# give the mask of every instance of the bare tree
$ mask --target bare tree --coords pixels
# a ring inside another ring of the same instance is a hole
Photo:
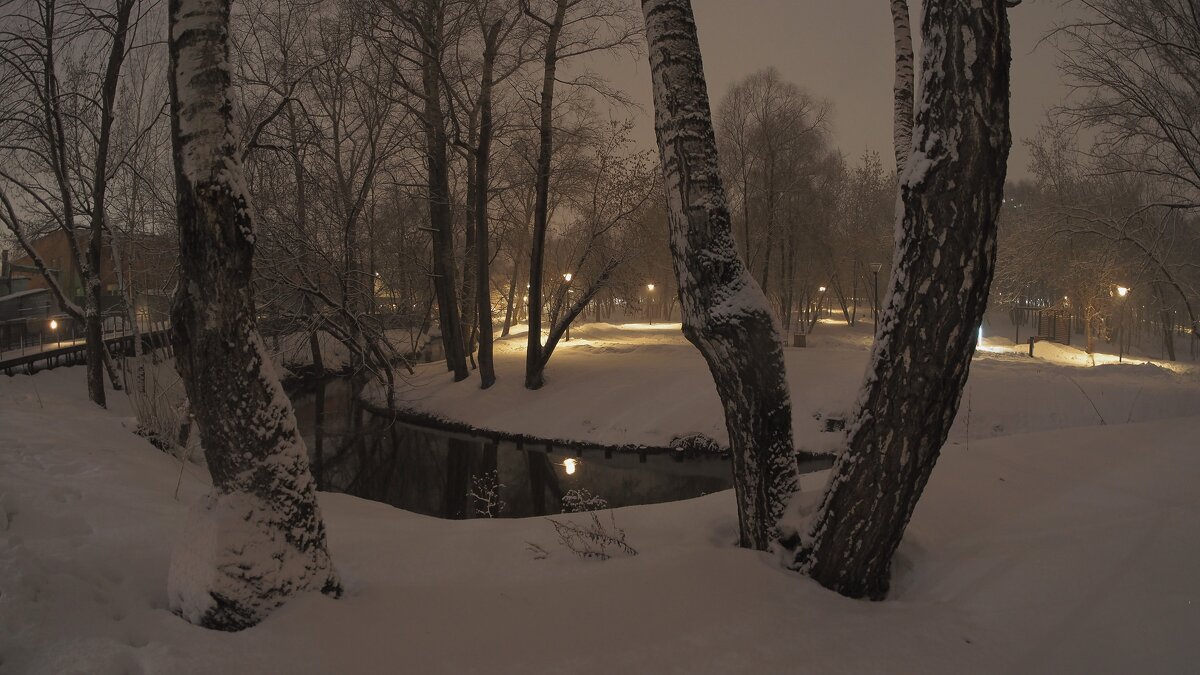
[[[455,118],[446,112],[446,102],[449,98],[445,64],[448,53],[462,27],[467,8],[444,0],[390,0],[383,5],[386,11],[374,17],[373,37],[381,47],[378,53],[390,63],[396,83],[419,103],[400,102],[421,121],[425,138],[426,184],[432,246],[432,279],[437,299],[439,323],[448,370],[453,372],[455,382],[469,377],[467,361],[467,339],[459,306],[452,209],[450,139],[446,122]]]
[[[1195,210],[1200,209],[1200,118],[1196,114],[1200,93],[1200,23],[1195,2],[1188,0],[1077,0],[1085,17],[1058,27],[1052,35],[1061,55],[1060,69],[1082,95],[1051,112],[1054,123],[1072,131],[1084,131],[1095,140],[1083,151],[1087,172],[1097,175],[1139,177],[1143,182],[1143,201],[1123,214],[1110,214],[1098,233],[1128,244],[1162,272],[1171,265],[1154,251],[1159,236],[1132,236],[1128,223],[1154,213],[1164,229],[1182,229],[1194,237]],[[1192,336],[1200,338],[1200,325],[1185,286],[1167,270],[1162,279],[1189,308]],[[1182,217],[1168,212],[1183,211]]]
[[[558,269],[569,270],[547,287],[551,290],[548,305],[549,333],[535,363],[527,365],[526,386],[535,389],[543,385],[545,370],[556,347],[573,322],[602,289],[609,285],[616,270],[638,254],[637,248],[627,247],[621,235],[635,229],[645,218],[646,207],[655,193],[654,167],[645,154],[629,150],[631,123],[614,123],[596,139],[584,156],[588,162],[576,169],[580,185],[562,195],[570,210],[578,215],[551,244],[547,251],[557,248],[561,259]]]
[[[770,300],[773,296],[785,332],[790,326],[798,280],[805,277],[827,276],[826,272],[817,273],[816,268],[828,268],[827,251],[801,243],[810,243],[832,218],[821,206],[822,199],[833,192],[817,188],[837,160],[826,148],[831,105],[795,84],[785,81],[775,68],[765,68],[731,85],[718,110],[718,144],[730,152],[724,170],[734,198],[741,206],[741,234],[747,267],[757,275],[758,283]]]
[[[491,195],[492,145],[496,130],[494,119],[495,87],[517,73],[527,62],[526,48],[530,39],[530,30],[521,13],[519,4],[512,0],[497,1],[476,0],[475,16],[482,45],[478,90],[473,102],[460,101],[460,108],[469,108],[468,122],[469,136],[474,138],[474,143],[456,138],[456,144],[466,149],[468,186],[466,204],[470,217],[467,223],[466,249],[469,260],[464,265],[464,284],[467,291],[475,291],[473,296],[475,323],[471,333],[478,333],[478,366],[482,388],[487,389],[495,383],[491,291],[491,232],[488,208]],[[465,97],[455,95],[450,99],[456,101]]]
[[[547,7],[536,7],[526,0],[523,9],[526,16],[544,27],[543,56],[543,73],[538,120],[539,148],[536,177],[536,194],[530,259],[526,380],[526,388],[536,389],[542,386],[542,373],[544,366],[541,319],[545,245],[549,222],[551,173],[554,151],[554,119],[555,89],[560,80],[557,70],[562,62],[584,55],[632,45],[637,33],[628,4],[617,0],[546,0]],[[602,84],[594,78],[584,78],[579,82],[598,89]]]
[[[61,309],[85,326],[89,399],[105,407],[104,373],[107,366],[114,389],[120,389],[103,336],[101,263],[108,222],[107,194],[110,180],[121,163],[121,154],[113,145],[113,128],[122,67],[130,50],[129,35],[138,18],[139,0],[118,0],[110,6],[97,9],[55,0],[42,0],[9,6],[15,10],[1,17],[8,28],[0,36],[0,75],[12,84],[0,105],[0,131],[4,136],[0,150],[7,159],[0,168],[0,221],[7,225],[45,280]],[[27,223],[23,213],[39,213],[43,222],[63,232],[71,254],[66,264],[74,266],[83,281],[81,297],[69,297],[53,270],[33,247],[37,226]]]
[[[742,546],[765,550],[777,536],[776,524],[797,488],[797,467],[792,442],[791,407],[779,331],[765,297],[738,256],[731,231],[731,221],[720,176],[716,146],[695,24],[689,0],[643,0],[655,109],[655,125],[666,188],[671,247],[683,319],[684,335],[704,355],[722,401],[730,440]]]
[[[342,591],[331,561],[303,439],[299,435],[293,411],[263,347],[257,328],[251,283],[255,236],[251,214],[251,200],[244,184],[231,112],[229,53],[230,0],[173,0],[169,3],[171,116],[180,236],[181,279],[173,308],[173,336],[179,372],[185,384],[214,487],[196,508],[173,555],[168,582],[171,608],[193,623],[222,630],[238,630],[255,624],[294,594],[312,589],[336,596]]]

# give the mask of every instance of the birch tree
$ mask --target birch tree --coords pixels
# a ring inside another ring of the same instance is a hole
[[[720,175],[714,133],[696,28],[689,0],[643,0],[655,110],[655,127],[665,184],[671,249],[682,314],[684,335],[704,355],[723,405],[731,447],[741,546],[765,550],[776,536],[775,527],[787,502],[797,490],[797,466],[792,443],[791,408],[779,331],[765,297],[737,253],[731,229],[731,220]]]
[[[255,624],[294,594],[312,589],[336,596],[342,591],[331,561],[303,439],[299,435],[293,410],[267,357],[256,327],[254,298],[251,290],[254,241],[251,200],[243,181],[230,100],[229,33],[230,0],[171,0],[169,4],[171,117],[179,228],[181,277],[172,313],[176,366],[184,382],[214,486],[192,512],[173,554],[167,587],[171,609],[193,623],[220,630],[238,630]]]
[[[894,115],[894,146],[897,174],[903,172],[912,142],[913,107],[914,93],[914,60],[907,0],[890,0],[890,4],[893,26],[895,48]]]
[[[934,467],[958,409],[986,304],[995,264],[997,228],[1011,138],[1009,127],[1009,31],[1005,0],[962,3],[951,0],[927,0],[923,16],[922,97],[915,123],[913,152],[901,177],[902,214],[898,214],[898,238],[888,293],[868,371],[849,426],[846,444],[837,461],[820,507],[804,521],[784,524],[785,544],[795,552],[790,565],[845,596],[881,599],[887,594],[893,555]]]

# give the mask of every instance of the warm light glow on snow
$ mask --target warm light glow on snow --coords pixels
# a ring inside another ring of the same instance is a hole
[[[626,323],[613,326],[620,331],[649,331],[670,332],[682,330],[682,324],[678,322],[672,323],[657,323],[653,324],[643,323]]]

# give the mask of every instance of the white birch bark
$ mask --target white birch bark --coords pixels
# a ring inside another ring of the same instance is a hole
[[[791,409],[779,332],[766,298],[737,254],[724,190],[719,174],[717,152],[695,23],[689,0],[643,0],[655,109],[655,125],[667,196],[672,262],[678,284],[685,337],[700,350],[708,364],[724,408],[732,453],[742,546],[764,550],[772,543],[783,508],[797,489],[797,468],[792,440]]]
[[[889,0],[893,22],[895,50],[894,109],[894,147],[897,175],[903,173],[912,144],[913,107],[914,95],[914,58],[907,0]]]
[[[191,515],[174,552],[168,582],[169,606],[187,620],[211,628],[235,631],[255,624],[294,594],[314,589],[337,596],[341,589],[329,555],[304,443],[298,432],[293,410],[259,338],[251,289],[254,240],[250,199],[243,182],[231,112],[228,52],[230,0],[171,0],[169,4],[171,114],[180,237],[180,281],[172,313],[177,367],[184,382],[214,486]]]
[[[888,295],[867,375],[852,417],[846,447],[837,460],[821,506],[807,522],[797,522],[785,543],[795,551],[790,565],[846,596],[879,599],[887,594],[892,557],[935,464],[958,409],[987,300],[995,262],[997,226],[1011,138],[1009,127],[1009,30],[1004,0],[978,0],[972,4],[948,0],[927,0],[923,19],[922,98],[916,120],[913,153],[901,178],[902,213],[898,214],[897,243]]]

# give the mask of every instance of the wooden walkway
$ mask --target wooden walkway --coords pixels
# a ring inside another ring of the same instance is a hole
[[[19,350],[10,350],[0,355],[0,372],[12,376],[19,372],[32,374],[40,370],[86,363],[86,344],[83,338],[71,340],[45,343]],[[134,335],[131,330],[126,329],[120,332],[106,335],[104,340],[114,356],[132,355],[134,351]],[[144,352],[148,353],[161,349],[170,350],[169,328],[158,328],[154,330],[142,331],[140,335]]]

